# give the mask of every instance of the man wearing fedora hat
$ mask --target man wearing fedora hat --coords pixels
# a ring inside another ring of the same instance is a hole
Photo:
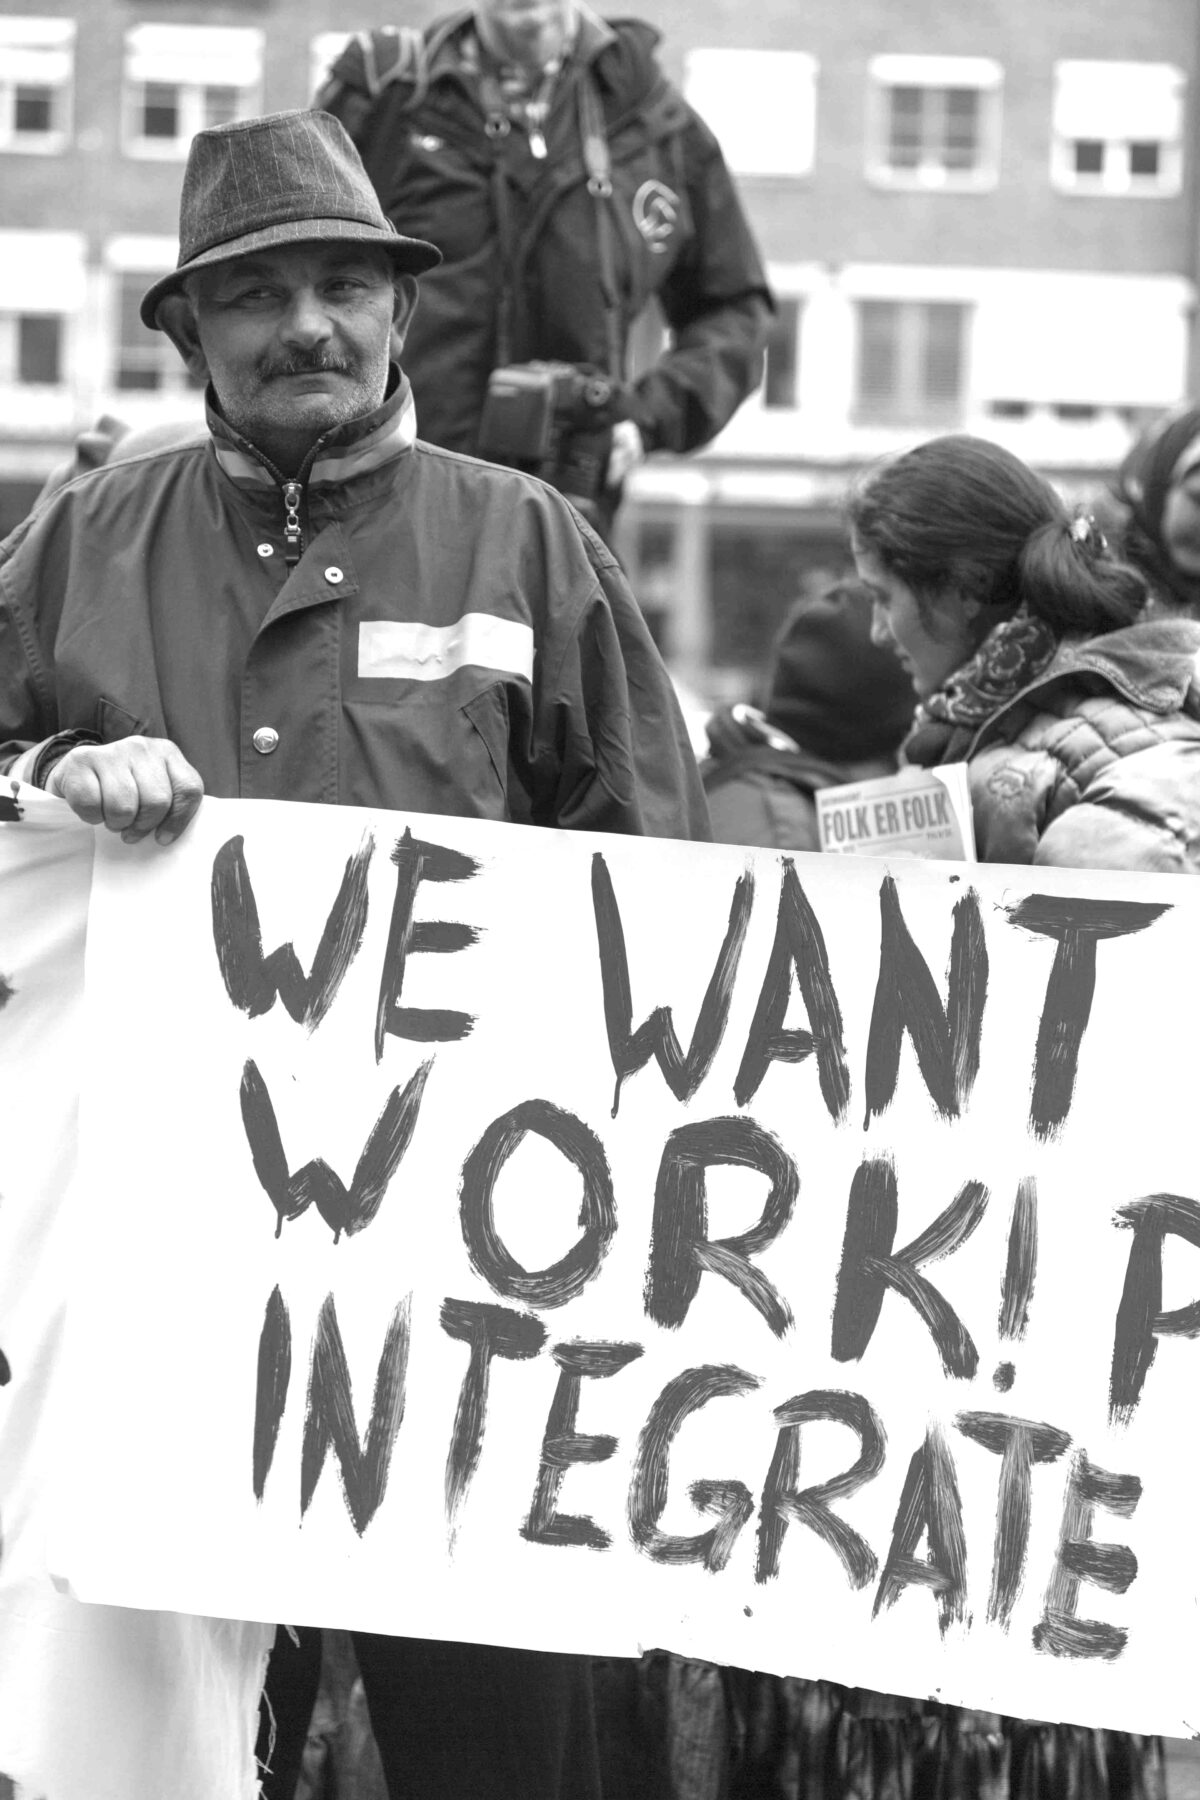
[[[399,235],[383,213],[349,138],[330,114],[300,111],[218,127],[195,136],[183,181],[179,265],[148,289],[141,312],[208,381],[208,434],[80,476],[40,506],[0,548],[0,765],[61,795],[84,817],[135,837],[177,837],[203,793],[365,804],[657,835],[708,836],[707,815],[673,691],[617,564],[561,498],[538,481],[419,443],[410,386],[390,356],[416,306],[417,276],[439,260],[433,245]]]
[[[533,478],[419,442],[410,387],[392,357],[417,303],[417,277],[439,260],[431,244],[398,234],[381,210],[352,143],[332,116],[304,110],[218,127],[195,136],[183,181],[179,265],[146,293],[141,312],[207,380],[208,432],[84,473],[47,498],[0,547],[0,768],[62,796],[80,817],[134,839],[174,840],[187,827],[203,794],[352,804],[615,832],[707,837],[704,797],[670,682],[617,564],[560,495]],[[591,1800],[598,1793],[586,1663],[570,1657],[496,1648],[360,1637],[360,1660],[391,1793],[444,1800]]]

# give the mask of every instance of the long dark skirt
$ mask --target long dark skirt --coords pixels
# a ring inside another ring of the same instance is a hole
[[[725,1668],[652,1651],[638,1661],[614,1659],[595,1664],[594,1675],[604,1800],[1167,1800],[1162,1740],[1023,1720],[809,1681]]]

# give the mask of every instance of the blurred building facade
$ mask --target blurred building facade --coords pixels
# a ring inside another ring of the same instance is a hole
[[[623,516],[623,556],[674,668],[709,699],[745,691],[776,622],[797,592],[821,586],[847,562],[840,507],[848,484],[873,459],[941,430],[966,429],[999,439],[1079,497],[1101,488],[1139,425],[1193,390],[1200,235],[1196,85],[1200,22],[1193,0],[1140,0],[1136,8],[1097,7],[1092,0],[860,0],[851,8],[798,0],[654,0],[639,10],[663,31],[662,61],[720,136],[766,255],[780,306],[763,385],[712,447],[689,460],[654,459],[636,475]],[[447,9],[430,0],[349,8],[340,0],[46,0],[0,0],[0,530],[15,523],[76,432],[107,412],[133,423],[200,410],[170,345],[137,322],[137,298],[174,259],[179,176],[192,132],[225,119],[302,104],[348,27],[423,22]],[[659,327],[647,319],[642,342],[652,348]]]

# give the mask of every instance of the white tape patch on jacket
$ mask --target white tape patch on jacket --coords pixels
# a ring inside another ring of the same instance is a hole
[[[359,628],[358,674],[360,678],[398,678],[432,682],[447,677],[459,668],[470,665],[533,679],[534,636],[530,626],[485,613],[467,612],[452,626],[440,627],[404,621],[363,621]]]

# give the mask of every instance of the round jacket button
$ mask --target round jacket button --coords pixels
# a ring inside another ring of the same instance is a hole
[[[256,751],[263,755],[269,755],[277,748],[279,741],[279,732],[272,727],[259,727],[253,734],[252,742]]]
[[[341,583],[345,577],[342,569],[334,564],[325,569],[324,573],[326,580],[335,585]]]
[[[259,557],[265,559],[271,557],[274,553],[274,546],[266,541],[257,545],[257,553]]]

